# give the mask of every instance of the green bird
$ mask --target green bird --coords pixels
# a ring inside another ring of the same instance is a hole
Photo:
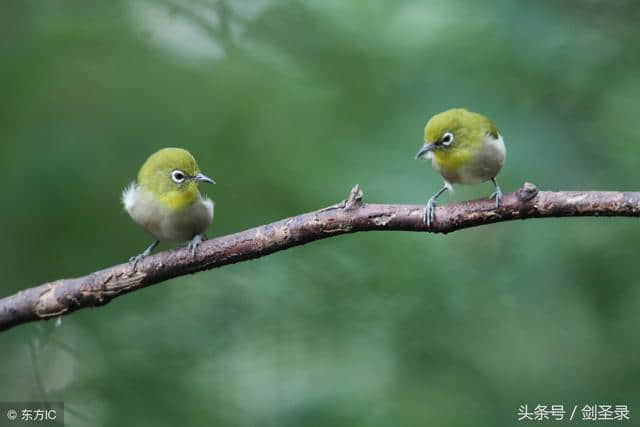
[[[432,165],[444,179],[444,186],[429,199],[424,209],[424,221],[429,228],[433,222],[437,198],[446,190],[453,192],[452,184],[473,184],[491,180],[494,186],[494,191],[490,197],[496,200],[496,208],[500,206],[502,198],[502,192],[495,179],[504,164],[506,157],[506,151],[503,139],[495,125],[486,117],[480,114],[471,112],[462,108],[455,108],[436,114],[428,120],[424,130],[424,143],[416,155],[416,159],[425,157],[431,159]]]
[[[212,200],[201,195],[198,186],[200,182],[215,184],[214,180],[201,173],[193,156],[186,150],[179,148],[164,148],[152,154],[140,168],[137,180],[125,188],[122,194],[122,202],[125,209],[135,222],[155,237],[155,241],[139,255],[129,258],[134,267],[138,261],[150,254],[160,241],[182,242],[190,240],[189,247],[194,257],[198,246],[203,241],[204,233],[213,220],[214,204]]]

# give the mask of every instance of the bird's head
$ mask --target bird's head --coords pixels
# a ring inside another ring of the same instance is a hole
[[[138,174],[138,184],[171,207],[177,208],[194,200],[198,193],[198,183],[203,182],[215,184],[214,180],[201,173],[195,159],[188,151],[178,148],[164,148],[154,153],[145,161]]]
[[[444,157],[455,153],[460,150],[467,151],[482,145],[484,139],[489,133],[497,138],[497,130],[488,118],[479,114],[471,112],[461,108],[454,108],[432,116],[428,121],[424,129],[424,143],[416,155],[416,159],[433,154]]]

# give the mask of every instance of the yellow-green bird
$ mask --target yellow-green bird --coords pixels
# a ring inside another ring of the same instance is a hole
[[[429,199],[424,209],[424,220],[428,228],[434,221],[436,200],[445,190],[453,191],[452,184],[473,184],[491,180],[495,189],[489,198],[495,198],[496,208],[500,205],[502,198],[502,193],[495,179],[504,164],[506,156],[506,151],[503,139],[495,125],[485,116],[460,108],[454,108],[435,115],[428,120],[424,130],[424,143],[416,155],[416,159],[424,157],[430,158],[433,166],[444,179],[444,186]]]
[[[124,189],[121,199],[124,207],[134,221],[154,236],[156,240],[142,253],[129,259],[134,267],[139,260],[149,255],[160,241],[172,241],[177,242],[190,241],[188,246],[194,256],[198,246],[203,240],[206,229],[213,222],[214,204],[212,200],[201,195],[198,186],[200,182],[215,184],[214,180],[201,173],[193,156],[186,150],[179,148],[164,148],[152,154],[145,162],[139,171],[137,180]]]

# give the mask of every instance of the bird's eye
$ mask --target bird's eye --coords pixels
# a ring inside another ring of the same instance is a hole
[[[171,174],[172,180],[176,183],[181,183],[185,181],[185,175],[182,171],[178,170],[174,170]]]
[[[441,141],[443,145],[448,146],[453,142],[454,137],[452,133],[451,132],[447,132],[442,136]]]

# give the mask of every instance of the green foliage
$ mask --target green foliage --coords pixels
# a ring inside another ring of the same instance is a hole
[[[640,63],[638,52],[640,6],[635,1],[391,1],[53,1],[5,1],[0,7],[0,166],[4,182],[0,215],[0,293],[4,296],[48,280],[81,275],[120,262],[141,251],[150,240],[120,207],[119,195],[148,155],[166,145],[187,148],[219,185],[202,189],[216,201],[216,219],[208,235],[219,236],[335,203],[359,182],[369,202],[422,203],[442,184],[437,173],[412,157],[422,143],[425,119],[448,108],[463,106],[494,119],[507,143],[507,162],[498,180],[507,193],[529,180],[543,189],[638,190]],[[514,425],[519,404],[633,404],[640,399],[637,333],[640,323],[640,289],[636,265],[640,228],[637,219],[586,218],[503,223],[442,236],[405,233],[364,233],[329,239],[257,260],[183,278],[117,299],[107,306],[66,316],[58,329],[50,323],[24,325],[0,334],[0,400],[38,400],[65,400],[69,425],[202,425],[265,426]],[[441,202],[486,196],[492,187],[484,183],[443,197]],[[42,386],[38,388],[28,350],[33,342]]]

